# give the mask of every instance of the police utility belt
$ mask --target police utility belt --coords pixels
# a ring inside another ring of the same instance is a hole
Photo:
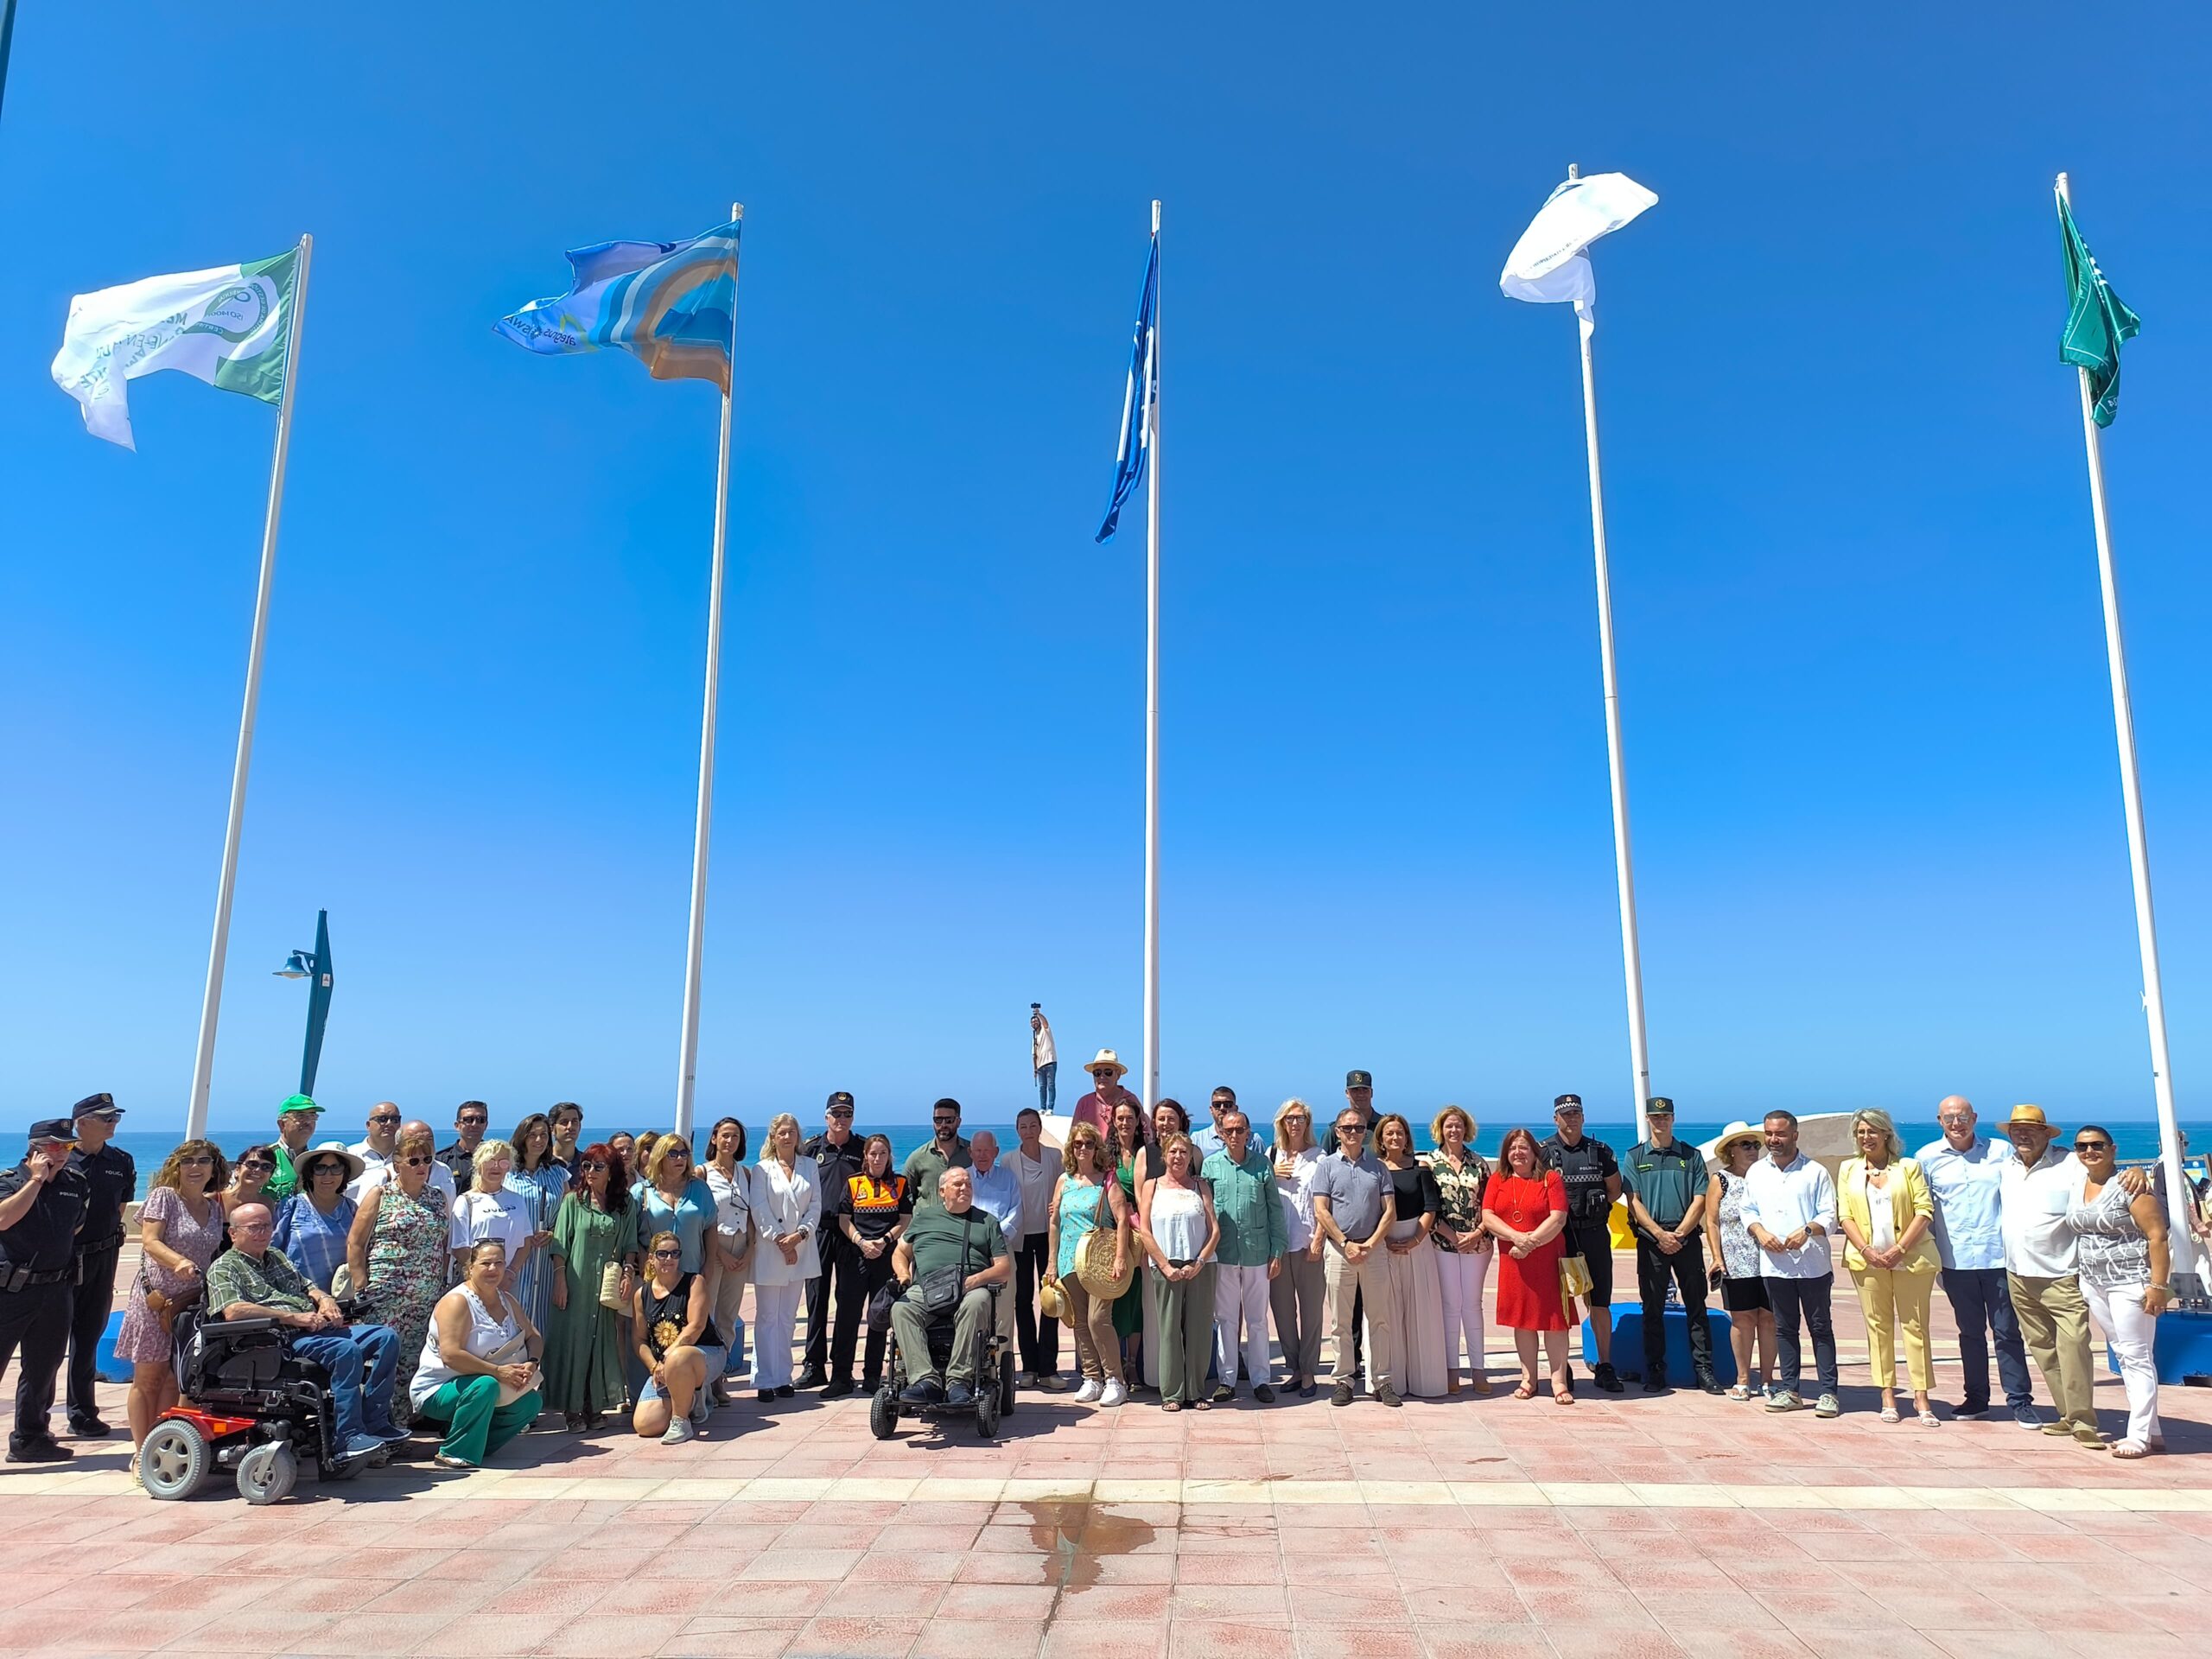
[[[67,1282],[73,1283],[79,1278],[78,1264],[73,1262],[70,1266],[53,1270],[41,1271],[10,1267],[0,1267],[0,1294],[11,1294],[29,1288]]]
[[[126,1235],[124,1230],[119,1229],[111,1236],[100,1240],[80,1243],[78,1252],[80,1257],[96,1256],[118,1251],[124,1243]]]

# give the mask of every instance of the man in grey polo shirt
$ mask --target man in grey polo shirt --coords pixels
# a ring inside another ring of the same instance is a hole
[[[1335,1128],[1336,1150],[1322,1157],[1311,1185],[1317,1228],[1326,1240],[1325,1275],[1334,1334],[1333,1406],[1346,1406],[1353,1402],[1355,1300],[1363,1305],[1366,1333],[1366,1369],[1372,1395],[1389,1408],[1402,1404],[1392,1381],[1398,1364],[1383,1241],[1395,1218],[1395,1199],[1389,1172],[1365,1147],[1366,1127],[1356,1108],[1348,1106],[1338,1117]]]

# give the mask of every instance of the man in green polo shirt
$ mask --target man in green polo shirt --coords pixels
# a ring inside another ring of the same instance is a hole
[[[1656,1394],[1667,1389],[1665,1314],[1669,1281],[1677,1287],[1688,1317],[1689,1348],[1699,1387],[1709,1394],[1723,1391],[1713,1372],[1706,1305],[1707,1290],[1700,1224],[1709,1180],[1701,1153],[1674,1137],[1675,1107],[1670,1098],[1653,1097],[1646,1103],[1649,1138],[1631,1147],[1620,1163],[1622,1183],[1635,1234],[1644,1351],[1644,1392]]]
[[[272,1148],[276,1168],[264,1190],[271,1208],[280,1208],[283,1201],[302,1190],[296,1168],[296,1161],[303,1159],[313,1138],[321,1109],[311,1097],[299,1093],[287,1098],[277,1109],[279,1140]]]
[[[909,1385],[902,1397],[912,1403],[963,1406],[974,1401],[981,1337],[993,1318],[993,1287],[1007,1286],[1012,1277],[1012,1262],[998,1219],[975,1206],[970,1168],[953,1166],[936,1178],[938,1202],[925,1211],[918,1205],[893,1255],[893,1273],[904,1288],[892,1307],[892,1325]],[[938,1269],[957,1269],[962,1285],[955,1312],[951,1346],[943,1378],[937,1374],[928,1340],[929,1315],[921,1304],[922,1285]]]
[[[963,1109],[957,1100],[948,1097],[935,1101],[931,1111],[933,1139],[912,1153],[902,1169],[912,1197],[915,1216],[938,1206],[939,1177],[950,1167],[973,1168],[970,1143],[958,1134]]]

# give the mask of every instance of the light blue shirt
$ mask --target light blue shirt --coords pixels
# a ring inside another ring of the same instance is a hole
[[[1022,1197],[1019,1179],[1003,1156],[995,1160],[988,1173],[978,1168],[970,1170],[974,1205],[998,1220],[1010,1254],[1018,1248],[1021,1221]]]
[[[1198,1156],[1198,1161],[1202,1164],[1206,1158],[1225,1150],[1224,1143],[1217,1126],[1211,1122],[1192,1132],[1191,1138]]]
[[[1978,1135],[1970,1148],[1961,1153],[1940,1138],[1920,1149],[1917,1157],[1934,1201],[1933,1230],[1943,1268],[1977,1271],[2003,1269],[2005,1256],[2001,1220],[2004,1167],[2017,1157],[2008,1140]]]

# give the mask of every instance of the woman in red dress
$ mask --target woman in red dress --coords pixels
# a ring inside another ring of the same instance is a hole
[[[1555,1402],[1564,1405],[1573,1402],[1567,1360],[1567,1307],[1559,1277],[1567,1205],[1561,1175],[1543,1166],[1532,1131],[1517,1127],[1504,1136],[1497,1170],[1484,1187],[1483,1225],[1499,1241],[1496,1313],[1497,1323],[1513,1331],[1522,1374],[1513,1397],[1529,1400],[1536,1389],[1537,1332],[1542,1332]]]

